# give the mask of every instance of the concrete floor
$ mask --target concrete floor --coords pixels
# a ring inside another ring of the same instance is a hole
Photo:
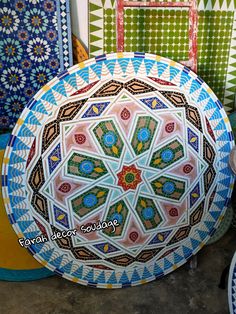
[[[194,270],[190,270],[187,264],[184,266],[167,276],[159,280],[141,286],[130,288],[114,290],[103,290],[84,287],[55,276],[50,278],[37,281],[24,283],[0,282],[0,314],[6,313],[9,314],[65,314],[69,313],[84,314],[126,314],[157,314],[229,314],[228,307],[227,290],[222,290],[218,288],[219,281],[222,270],[229,264],[236,248],[236,230],[232,229],[218,242],[210,246],[205,247],[198,255],[198,268]]]

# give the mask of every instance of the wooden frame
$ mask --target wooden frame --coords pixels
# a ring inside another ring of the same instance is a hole
[[[196,0],[191,0],[188,2],[153,2],[155,1],[143,2],[133,1],[117,0],[117,17],[116,21],[117,33],[117,52],[124,52],[124,8],[129,7],[147,7],[151,8],[156,7],[181,7],[189,8],[189,61],[179,61],[183,64],[191,68],[195,72],[197,72],[197,27],[198,17]]]

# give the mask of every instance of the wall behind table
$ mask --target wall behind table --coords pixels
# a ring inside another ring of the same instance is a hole
[[[70,0],[71,10],[72,31],[72,32],[82,43],[87,49],[88,45],[88,0]]]
[[[233,111],[234,107],[236,87],[236,2],[229,0],[203,0],[198,2],[199,25],[198,38],[198,73],[214,91],[223,104],[227,112]],[[187,59],[188,55],[188,11],[185,9],[167,9],[125,8],[125,51],[137,51],[155,53],[172,59],[178,61]],[[108,53],[116,51],[116,28],[115,21],[116,19],[115,0],[89,0],[88,15],[88,22],[89,26],[88,35],[88,45],[90,58],[104,53]],[[84,10],[81,4],[80,10]]]

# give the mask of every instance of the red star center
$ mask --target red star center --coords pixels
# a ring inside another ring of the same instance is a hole
[[[141,170],[137,169],[135,165],[130,165],[132,166],[123,166],[123,167],[122,171],[117,174],[118,180],[118,185],[122,187],[124,191],[126,191],[130,189],[135,190],[137,186],[141,181],[142,183],[141,174]]]

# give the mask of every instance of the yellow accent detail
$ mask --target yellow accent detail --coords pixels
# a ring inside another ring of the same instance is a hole
[[[120,213],[122,209],[122,204],[119,204],[117,208],[117,212]]]
[[[177,269],[177,265],[174,264],[173,266],[173,270],[176,270]]]
[[[112,289],[112,284],[107,284],[107,288],[110,289]]]
[[[98,192],[96,196],[99,198],[103,196],[104,196],[105,192],[103,191],[99,191],[101,192]]]
[[[156,182],[155,185],[157,188],[161,188],[162,187],[162,183],[158,182]]]
[[[82,62],[78,64],[79,68],[81,69],[85,67],[85,66],[84,62]]]
[[[192,197],[195,198],[199,197],[199,194],[195,193],[194,194],[193,192]]]
[[[78,283],[79,281],[75,276],[72,280],[73,282]]]
[[[155,108],[157,104],[157,102],[155,98],[152,102],[152,108]]]
[[[170,64],[170,66],[175,66],[176,64],[176,62],[175,61],[171,61]]]
[[[23,233],[19,233],[17,234],[18,238],[23,238],[24,237]]]
[[[192,143],[196,142],[197,138],[198,137],[194,137],[192,138],[191,138],[190,142]]]
[[[58,161],[60,159],[56,156],[52,156],[49,158],[53,161]]]
[[[161,60],[161,56],[157,55],[156,57],[156,61],[160,61]]]
[[[223,119],[225,120],[224,121],[227,123],[229,122],[229,118],[227,117]]]
[[[225,217],[221,215],[219,218],[219,221],[222,221],[224,218]]]
[[[97,115],[99,113],[99,109],[95,106],[93,106],[92,109]]]
[[[105,244],[103,249],[105,253],[108,251],[109,247],[109,245],[107,244]]]
[[[64,219],[65,215],[66,214],[62,214],[58,216],[57,219],[58,221],[59,219],[59,221]]]
[[[4,158],[3,161],[4,164],[8,164],[10,159],[8,158]]]
[[[124,55],[123,52],[118,52],[117,54],[117,58],[123,58]]]
[[[206,245],[204,243],[200,243],[199,247],[202,248]]]
[[[116,146],[113,145],[112,148],[113,153],[117,155],[118,154],[118,150]]]
[[[101,173],[103,172],[103,169],[99,167],[97,167],[93,169],[96,171],[94,172]]]
[[[4,204],[9,204],[10,203],[10,199],[8,198],[3,198]]]
[[[153,161],[155,162],[153,162],[156,166],[156,164],[160,164],[161,160],[161,158],[159,158]]]
[[[159,236],[157,236],[159,241],[163,241],[164,240],[164,236],[160,234],[157,235]]]
[[[41,263],[43,266],[47,266],[48,262],[46,261],[41,261]]]
[[[144,278],[142,281],[141,279],[141,284],[145,284],[147,282]]]
[[[233,189],[234,187],[234,183],[232,184],[230,184],[230,189]]]
[[[17,120],[17,124],[19,125],[22,125],[24,122],[24,120],[20,118]]]
[[[142,142],[140,142],[137,147],[137,150],[140,151],[143,147],[143,146]]]
[[[145,201],[143,200],[141,200],[140,204],[141,202],[141,206],[145,208],[147,206]]]
[[[50,90],[50,87],[48,85],[44,85],[42,88],[42,90],[46,92],[46,91]]]
[[[213,92],[211,88],[208,88],[207,91],[208,93],[212,93]]]

